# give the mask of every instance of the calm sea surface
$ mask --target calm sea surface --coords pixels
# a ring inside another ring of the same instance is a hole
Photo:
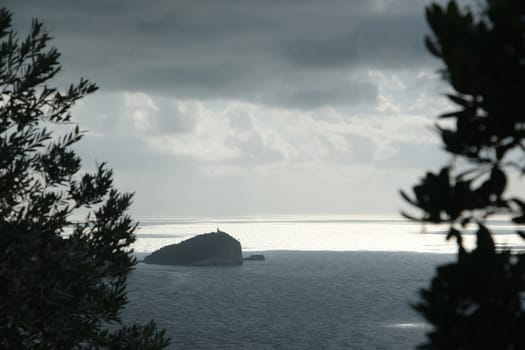
[[[422,227],[395,217],[246,217],[233,219],[201,218],[142,218],[135,249],[139,258],[164,245],[178,242],[200,233],[215,231],[218,227],[241,241],[245,255],[261,251],[268,259],[263,262],[247,262],[237,267],[188,267],[139,264],[129,279],[129,304],[124,316],[126,320],[143,322],[153,318],[172,338],[171,349],[412,349],[424,340],[424,335],[429,329],[409,305],[417,300],[418,289],[427,286],[436,266],[454,259],[455,246],[445,241],[442,227],[427,227],[423,235]],[[509,234],[511,227],[495,220],[497,243],[504,245],[518,245],[520,240]]]

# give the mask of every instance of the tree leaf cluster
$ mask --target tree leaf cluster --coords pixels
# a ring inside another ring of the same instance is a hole
[[[496,164],[489,169],[455,175],[451,174],[452,170],[450,166],[444,167],[437,173],[428,172],[418,185],[413,188],[413,197],[401,191],[402,197],[408,202],[423,211],[423,217],[419,218],[403,212],[404,216],[412,220],[425,222],[459,224],[464,225],[479,218],[483,219],[497,212],[510,211],[519,209],[513,204],[519,203],[515,199],[509,200],[503,198],[503,194],[507,184],[507,177],[505,172]]]
[[[96,85],[83,78],[63,91],[48,85],[60,71],[59,54],[55,48],[48,48],[51,38],[39,21],[35,20],[27,37],[20,39],[11,26],[12,13],[1,7],[0,15],[0,349],[160,349],[168,346],[169,340],[153,322],[143,325],[123,326],[120,314],[127,303],[126,278],[136,263],[130,246],[135,240],[134,231],[137,225],[126,212],[132,201],[132,193],[121,193],[114,188],[112,171],[102,162],[92,174],[80,174],[81,160],[71,147],[83,137],[83,132],[71,120],[71,109],[76,102],[97,89]],[[83,215],[82,220],[73,220],[74,215]]]
[[[470,7],[460,7],[455,0],[450,0],[445,4],[430,4],[426,10],[426,17],[433,34],[424,39],[428,50],[443,62],[442,76],[451,86],[452,92],[446,95],[456,110],[440,115],[436,127],[445,149],[451,156],[451,162],[437,172],[428,172],[413,189],[411,194],[401,191],[402,198],[420,211],[420,215],[403,213],[406,217],[420,222],[449,224],[447,239],[455,239],[458,247],[458,257],[456,262],[439,267],[430,287],[421,291],[421,300],[414,306],[433,327],[421,349],[525,349],[525,314],[523,299],[525,288],[525,255],[519,251],[497,248],[494,243],[493,234],[487,224],[495,214],[508,216],[514,224],[525,224],[525,202],[521,199],[508,195],[506,191],[510,173],[525,174],[525,24],[525,2],[518,0],[480,0],[475,11]],[[463,245],[463,235],[472,225],[476,226],[476,247],[469,252]],[[515,233],[525,240],[525,232],[518,229]],[[449,120],[444,127],[443,119]]]
[[[461,249],[458,255],[458,261],[439,267],[430,287],[421,292],[421,300],[413,306],[419,312],[435,327],[428,335],[429,342],[420,348],[425,349],[525,349],[525,336],[523,331],[525,326],[525,316],[522,309],[523,273],[525,266],[525,256],[513,254],[508,250],[497,252],[487,227],[481,226],[477,233],[477,248],[470,252]]]
[[[435,4],[428,7],[426,13],[427,20],[434,34],[432,38],[427,36],[426,43],[431,53],[442,60],[445,66],[441,73],[454,89],[453,93],[447,95],[451,102],[457,106],[457,110],[441,115],[440,118],[452,119],[456,128],[446,128],[438,127],[446,150],[453,154],[469,158],[472,162],[489,163],[504,159],[511,149],[518,147],[523,148],[523,139],[525,135],[525,101],[523,97],[525,93],[523,82],[525,78],[525,66],[523,60],[525,45],[522,34],[525,30],[525,24],[522,17],[525,10],[525,4],[519,0],[505,0],[501,1],[488,1],[479,17],[470,10],[461,11],[455,1],[450,1],[446,7]]]

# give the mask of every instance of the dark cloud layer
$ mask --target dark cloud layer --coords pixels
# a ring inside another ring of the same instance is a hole
[[[293,63],[316,68],[333,69],[358,65],[362,67],[363,65],[372,67],[394,69],[427,64],[428,57],[423,49],[422,37],[423,19],[409,14],[395,15],[382,14],[382,15],[358,22],[356,26],[341,34],[333,37],[313,38],[289,41],[283,48]]]
[[[135,0],[120,1],[6,0],[5,4],[14,12],[16,26],[25,33],[32,17],[39,17],[56,38],[55,44],[63,54],[65,79],[71,80],[81,75],[96,81],[103,89],[119,91],[137,91],[188,98],[207,99],[221,98],[253,101],[265,104],[309,108],[325,105],[347,105],[373,101],[377,96],[377,86],[355,75],[369,68],[402,69],[428,66],[430,61],[422,46],[422,38],[426,30],[422,15],[423,5],[414,6],[414,1],[363,0],[355,1],[215,1],[181,1],[161,0],[152,2]]]

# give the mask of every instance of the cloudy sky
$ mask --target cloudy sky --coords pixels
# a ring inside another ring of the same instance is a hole
[[[432,126],[435,116],[449,108],[442,94],[448,90],[436,73],[441,63],[426,53],[422,39],[429,31],[424,20],[424,1],[414,0],[260,0],[155,0],[98,0],[82,1],[2,0],[14,14],[15,26],[20,33],[27,33],[32,17],[38,17],[55,38],[54,44],[62,54],[63,71],[56,83],[74,82],[83,76],[97,83],[101,89],[75,106],[74,117],[88,133],[78,148],[87,170],[103,160],[115,169],[118,188],[136,192],[132,213],[138,215],[351,214],[396,213],[404,206],[398,194],[400,188],[410,188],[427,169],[436,169],[448,159],[440,149],[438,137]]]

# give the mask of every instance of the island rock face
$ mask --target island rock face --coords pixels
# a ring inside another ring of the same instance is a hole
[[[242,264],[243,260],[240,242],[235,239],[228,234],[219,230],[216,232],[202,234],[176,244],[165,246],[160,249],[155,251],[149,256],[145,257],[144,262],[150,264],[175,265],[200,266],[219,265],[235,265]]]

